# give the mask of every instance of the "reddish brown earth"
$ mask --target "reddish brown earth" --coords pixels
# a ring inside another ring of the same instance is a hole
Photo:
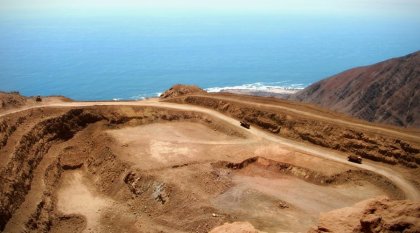
[[[22,96],[17,92],[0,92],[0,109],[4,109],[17,108],[25,105],[27,101],[27,98],[23,96]]]
[[[403,208],[396,211],[394,201],[387,202],[392,213],[382,218],[385,225],[392,221],[411,222],[420,220],[407,205],[417,205],[420,198],[419,168],[399,161],[398,156],[419,156],[412,149],[418,148],[417,131],[403,130],[395,132],[395,128],[369,124],[333,113],[307,105],[262,98],[227,95],[210,95],[196,91],[188,95],[167,99],[163,102],[156,100],[133,102],[47,102],[26,105],[0,112],[0,216],[0,229],[5,232],[210,232],[304,232],[325,221],[320,214],[351,206],[365,200],[385,195],[394,200],[413,199],[408,201],[397,202]],[[395,156],[397,163],[384,163],[365,160],[362,165],[350,164],[340,149],[323,146],[295,136],[302,130],[323,135],[322,140],[332,136],[336,140],[346,140],[338,136],[348,131],[363,136],[352,139],[353,144],[385,146],[387,142],[403,155]],[[252,124],[249,130],[238,126],[241,112]],[[263,122],[277,118],[282,120],[280,131]],[[287,129],[297,133],[282,134]],[[377,213],[383,214],[380,204]]]
[[[23,96],[18,92],[4,92],[0,91],[0,113],[4,113],[10,110],[10,111],[21,108],[35,107],[44,104],[48,104],[64,102],[68,102],[72,101],[72,100],[66,97],[60,96],[53,96],[41,97],[40,101],[36,101],[37,97],[33,96],[31,97]]]
[[[315,104],[359,118],[367,121],[384,123],[407,127],[420,127],[420,51],[406,56],[392,59],[373,65],[351,69],[331,77],[315,83],[290,97],[292,99]]]
[[[162,93],[160,97],[163,98],[171,98],[185,95],[192,94],[201,94],[205,93],[205,91],[198,87],[193,85],[184,85],[178,84],[176,85],[175,85],[163,93]]]
[[[336,210],[322,214],[319,221],[318,226],[314,227],[309,231],[310,233],[333,232],[364,232],[368,233],[391,232],[402,232],[411,233],[420,232],[420,221],[417,220],[420,218],[420,203],[416,203],[408,201],[392,201],[385,197],[379,197],[367,200],[359,203],[354,206]]]
[[[408,201],[400,201],[390,200],[386,197],[376,197],[376,198],[365,200],[353,206],[340,209],[321,214],[321,216],[318,224],[310,229],[307,233],[341,232],[339,233],[371,233],[394,232],[400,232],[413,233],[420,232],[420,223],[418,220],[420,217],[420,203],[416,203]],[[210,233],[226,233],[230,232],[245,233],[264,233],[255,229],[253,225],[248,222],[235,222],[224,224],[213,229]]]

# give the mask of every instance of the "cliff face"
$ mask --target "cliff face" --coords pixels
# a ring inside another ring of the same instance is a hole
[[[384,123],[407,127],[420,127],[420,51],[402,57],[391,59],[373,65],[351,69],[326,79],[320,81],[295,94],[290,97],[292,99],[315,104],[337,111],[345,113],[368,121]]]

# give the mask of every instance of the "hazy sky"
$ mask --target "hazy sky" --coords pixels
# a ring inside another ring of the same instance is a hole
[[[300,13],[354,15],[360,14],[375,15],[383,15],[416,16],[420,11],[420,0],[0,0],[0,8],[1,12],[29,11],[44,10],[42,11],[66,10],[70,11],[91,10],[95,11],[130,10],[134,10],[139,11],[143,10],[168,11],[196,11],[244,13],[250,12],[253,13],[262,13],[266,12],[279,13]]]

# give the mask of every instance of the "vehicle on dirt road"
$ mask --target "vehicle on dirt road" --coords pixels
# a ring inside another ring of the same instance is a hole
[[[362,158],[361,156],[351,155],[349,156],[348,157],[348,161],[360,164],[362,163]]]
[[[245,128],[250,129],[250,124],[248,122],[244,121],[240,121],[240,125]]]

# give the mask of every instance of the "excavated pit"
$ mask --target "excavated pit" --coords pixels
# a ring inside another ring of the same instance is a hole
[[[28,109],[35,123],[19,137],[17,130],[9,130],[9,125],[19,125],[25,121],[18,118],[2,118],[2,150],[8,149],[7,157],[1,167],[0,229],[9,232],[206,232],[227,222],[240,221],[251,222],[257,229],[269,232],[284,231],[304,231],[316,224],[320,213],[352,205],[362,200],[381,195],[386,195],[395,198],[404,198],[403,193],[386,178],[342,164],[291,151],[255,137],[245,131],[202,113],[179,111],[152,107],[106,106],[71,109],[44,109],[42,113]],[[8,143],[15,143],[12,152]],[[14,137],[20,138],[16,143]]]

